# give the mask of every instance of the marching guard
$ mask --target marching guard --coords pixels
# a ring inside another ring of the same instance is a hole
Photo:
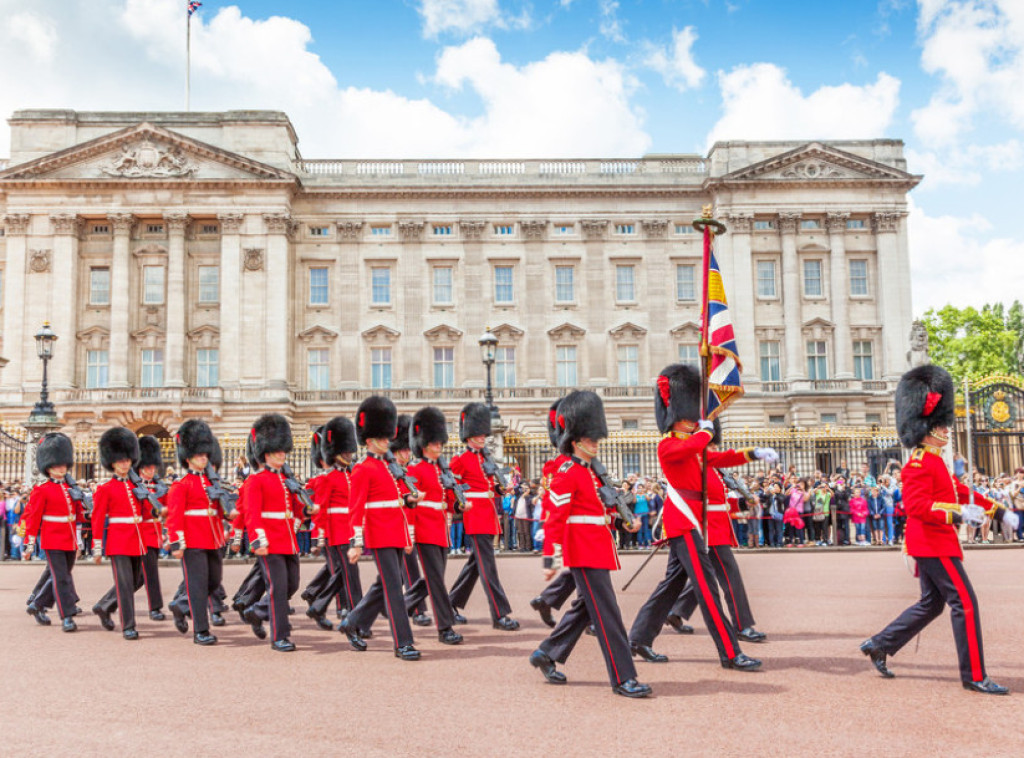
[[[485,464],[488,468],[494,464],[485,453],[486,438],[491,435],[491,412],[485,404],[474,402],[466,405],[460,415],[460,438],[466,446],[466,450],[451,460],[451,469],[468,489],[465,493],[469,508],[463,513],[463,523],[466,536],[472,543],[471,554],[458,576],[449,595],[450,602],[456,610],[456,623],[466,623],[466,619],[458,611],[465,608],[478,578],[482,580],[487,597],[493,628],[506,631],[519,630],[519,622],[510,616],[511,607],[497,572],[494,551],[494,539],[501,531],[494,499],[501,489],[495,481],[495,475],[485,473]]]
[[[45,612],[55,602],[61,619],[63,632],[75,632],[77,627],[73,619],[78,598],[72,575],[79,547],[77,525],[86,521],[81,501],[73,497],[66,475],[74,462],[74,451],[71,439],[61,433],[48,433],[40,440],[36,452],[37,469],[48,479],[33,489],[24,515],[25,537],[22,554],[24,560],[30,560],[35,551],[37,541],[46,558],[50,581],[40,588],[26,610],[42,625],[49,625],[50,621]]]
[[[365,546],[372,553],[379,575],[362,599],[341,623],[339,628],[356,651],[366,651],[367,644],[360,633],[360,629],[370,629],[374,620],[382,611],[386,612],[391,629],[395,656],[406,661],[420,660],[420,652],[414,647],[410,621],[405,609],[402,591],[402,553],[412,551],[415,528],[406,519],[407,500],[412,498],[390,471],[386,460],[390,442],[395,437],[398,413],[391,400],[380,396],[372,396],[362,402],[357,411],[356,428],[359,440],[367,449],[367,456],[354,467],[351,478],[351,492],[349,500],[354,533],[347,557],[353,565],[357,563]]]
[[[949,429],[954,420],[955,392],[953,381],[948,372],[934,365],[926,365],[910,370],[900,379],[895,396],[897,431],[902,444],[913,451],[902,471],[903,501],[906,510],[905,553],[915,559],[922,597],[883,630],[864,642],[860,648],[883,677],[891,678],[895,675],[887,667],[887,656],[894,655],[949,606],[962,684],[965,689],[986,694],[1005,695],[1010,690],[988,678],[984,663],[981,625],[977,599],[963,565],[963,554],[959,539],[959,525],[964,522],[980,522],[985,509],[979,505],[970,505],[970,489],[952,476],[942,456],[942,448],[948,444]],[[1015,515],[975,493],[974,499],[988,507],[994,520],[1005,519],[1015,524]]]
[[[429,406],[419,410],[412,419],[411,432],[411,452],[420,461],[408,469],[408,473],[416,479],[417,485],[423,496],[412,513],[415,537],[415,551],[423,570],[423,576],[412,583],[405,595],[405,607],[411,615],[429,596],[433,610],[439,639],[443,644],[454,645],[463,642],[463,636],[454,631],[454,613],[445,584],[445,572],[449,545],[449,529],[455,498],[454,493],[443,485],[442,450],[448,439],[444,413],[435,407]]]
[[[664,435],[657,448],[660,466],[667,480],[667,495],[663,522],[670,552],[665,576],[640,610],[630,631],[632,653],[649,662],[659,663],[667,661],[667,657],[654,651],[651,646],[688,579],[695,583],[697,601],[724,668],[748,671],[760,668],[762,662],[741,652],[735,628],[722,609],[714,566],[701,531],[702,511],[702,477],[701,454],[714,438],[714,422],[701,419],[701,377],[697,370],[685,364],[674,364],[665,368],[658,377],[655,398],[655,414],[659,429]],[[711,452],[707,453],[707,466],[730,467],[756,460],[777,461],[777,454],[771,448],[756,448],[751,450]],[[724,486],[719,476],[707,476],[709,507],[726,503]]]
[[[323,525],[324,510],[320,507],[321,499],[319,492],[324,483],[328,468],[322,456],[321,445],[324,428],[322,425],[312,433],[310,443],[310,456],[313,473],[305,486],[317,508],[313,515],[311,537],[313,541],[312,554],[317,555],[322,552],[326,554],[326,543]],[[309,605],[326,586],[333,574],[328,561],[326,559],[313,578],[300,594],[300,598]],[[324,629],[333,630],[333,625],[325,619],[323,613],[313,615],[308,609],[306,614]]]
[[[410,433],[412,417],[407,414],[400,414],[398,418],[396,436],[389,445],[389,449],[395,460],[406,472],[414,480],[416,476],[406,470],[412,458],[411,450]],[[416,550],[412,552],[403,554],[403,560],[404,570],[403,579],[408,599],[408,590],[418,581],[422,579]],[[413,623],[418,626],[428,626],[432,623],[426,612],[426,603],[424,597],[408,610]],[[407,515],[412,524],[416,521],[414,512]]]
[[[551,684],[566,684],[567,678],[556,667],[555,663],[565,663],[586,627],[593,621],[614,693],[632,698],[642,698],[651,694],[650,686],[637,682],[629,644],[611,580],[611,571],[620,569],[608,508],[597,493],[601,484],[591,466],[600,442],[609,435],[602,402],[594,392],[576,391],[568,395],[559,405],[558,414],[566,420],[559,446],[562,453],[571,457],[560,466],[551,485],[552,514],[545,528],[551,530],[554,547],[554,564],[549,571],[552,575],[562,562],[570,569],[578,591],[576,599],[549,636],[530,657],[530,664],[539,669]],[[626,528],[635,531],[639,524],[635,521]]]
[[[162,611],[163,599],[158,569],[160,548],[163,544],[163,523],[161,519],[166,516],[166,498],[169,488],[161,481],[165,470],[160,442],[156,437],[148,435],[139,438],[140,455],[136,470],[144,485],[162,505],[161,513],[157,514],[148,508],[143,508],[143,518],[142,529],[146,552],[143,557],[143,579],[147,594],[150,619],[157,621],[166,620]]]

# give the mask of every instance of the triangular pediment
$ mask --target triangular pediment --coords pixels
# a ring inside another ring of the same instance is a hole
[[[148,338],[161,339],[165,336],[164,330],[154,325],[150,324],[131,333],[132,338],[138,341],[142,341]]]
[[[214,339],[219,337],[220,333],[218,327],[209,324],[205,324],[195,328],[187,333],[187,336],[191,341],[196,342],[200,341],[206,338]]]
[[[677,339],[684,337],[692,337],[699,336],[701,332],[701,326],[697,323],[693,321],[687,321],[677,325],[677,326],[670,330],[670,335]]]
[[[339,336],[337,332],[320,325],[315,325],[297,334],[299,341],[310,342],[314,340],[333,341]]]
[[[639,339],[647,333],[647,329],[643,327],[627,321],[609,330],[609,335],[618,340],[626,339],[633,340]]]
[[[443,323],[423,332],[423,335],[427,340],[432,342],[437,341],[454,342],[463,336],[463,331]]]
[[[583,328],[570,322],[565,322],[548,330],[548,335],[555,339],[581,339],[587,331]]]
[[[383,324],[378,324],[363,331],[361,334],[364,340],[371,342],[377,341],[388,342],[395,342],[400,336],[400,332]]]
[[[877,181],[882,180],[918,183],[920,177],[878,162],[870,160],[819,142],[813,142],[721,176],[721,181],[744,181],[755,180],[788,182],[827,181]]]
[[[0,173],[0,184],[8,182],[60,181],[117,182],[188,181],[192,182],[271,181],[297,181],[293,174],[150,123],[144,122],[10,168]]]
[[[525,334],[525,330],[510,323],[503,323],[491,330],[493,334],[503,341],[513,341],[521,339]]]
[[[77,340],[81,342],[89,342],[95,339],[101,340],[108,337],[110,332],[106,327],[95,325],[78,332],[76,335]]]

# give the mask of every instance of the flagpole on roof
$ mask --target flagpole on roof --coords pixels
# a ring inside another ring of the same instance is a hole
[[[187,7],[186,38],[186,76],[185,99],[185,110],[190,111],[190,55],[191,39],[190,28],[192,12],[191,7]]]

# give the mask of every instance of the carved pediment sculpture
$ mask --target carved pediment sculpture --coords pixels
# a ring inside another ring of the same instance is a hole
[[[160,145],[147,139],[139,142],[121,145],[121,152],[99,167],[102,172],[110,176],[129,178],[160,178],[193,176],[199,169],[187,157],[181,147],[173,145]]]
[[[263,269],[264,265],[264,250],[261,248],[246,248],[244,251],[244,269],[247,271],[259,271]]]

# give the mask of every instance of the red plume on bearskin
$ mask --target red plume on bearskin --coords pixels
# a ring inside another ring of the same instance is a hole
[[[558,409],[563,398],[559,398],[550,407],[546,421],[546,429],[551,443],[553,447],[558,448],[561,434],[564,429],[564,418],[560,420]]]
[[[602,401],[596,393],[584,390],[569,393],[559,404],[558,413],[564,420],[565,426],[559,441],[559,451],[567,455],[573,454],[572,443],[584,438],[599,440],[608,437],[608,429]]]
[[[663,434],[670,431],[674,423],[684,420],[697,422],[700,418],[701,375],[697,369],[685,364],[675,363],[662,370],[657,381],[658,391],[655,396],[655,414],[658,427]]]
[[[155,436],[147,435],[138,439],[139,449],[139,458],[135,468],[136,472],[151,466],[156,466],[156,477],[163,477],[165,469],[160,441]]]
[[[445,416],[440,409],[432,406],[427,406],[417,411],[412,420],[411,437],[411,449],[414,456],[423,459],[426,446],[435,442],[447,443],[449,438]]]
[[[63,465],[71,468],[74,464],[74,449],[70,438],[62,433],[54,432],[43,436],[36,449],[36,463],[38,471],[45,475],[50,468]]]
[[[310,453],[312,468],[314,472],[324,467],[324,460],[321,451],[322,436],[325,427],[322,425],[311,433]]]
[[[932,428],[953,425],[955,416],[955,387],[951,376],[946,370],[934,365],[926,365],[909,370],[900,380],[895,393],[896,426],[901,443],[908,448],[919,446]]]
[[[396,453],[402,450],[406,450],[410,449],[410,430],[412,422],[412,417],[407,414],[400,414],[397,419],[395,436],[389,445],[389,448],[392,453]]]
[[[265,458],[268,453],[282,452],[289,453],[293,450],[293,441],[290,424],[285,417],[279,414],[270,413],[264,415],[257,419],[252,428],[253,440],[253,454],[261,463],[265,463]]]
[[[395,437],[397,425],[397,409],[391,400],[382,396],[371,396],[362,402],[357,411],[357,431],[359,443],[365,445],[367,439],[385,439],[390,440]]]
[[[348,418],[341,416],[335,416],[323,428],[320,447],[321,455],[325,464],[329,466],[334,465],[337,456],[346,454],[353,455],[358,452],[358,445],[355,426]]]
[[[469,438],[482,435],[491,436],[491,412],[484,403],[474,402],[466,405],[461,412],[460,421],[460,439],[464,442]]]

